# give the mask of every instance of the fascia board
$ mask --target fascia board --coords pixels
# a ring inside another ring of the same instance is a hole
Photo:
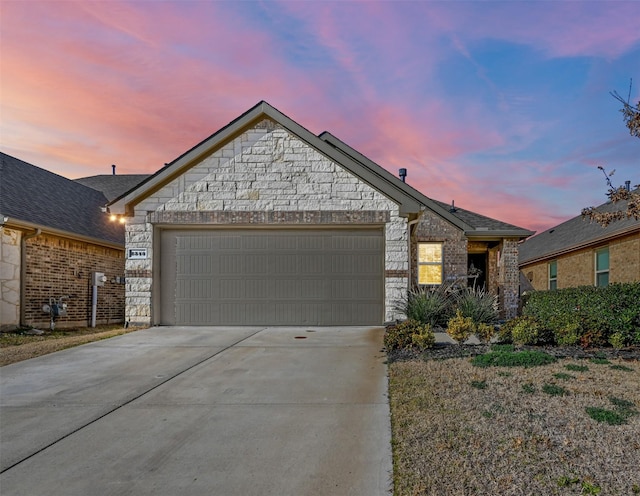
[[[131,214],[133,206],[181,174],[195,163],[204,155],[232,140],[260,120],[267,117],[274,121],[301,139],[331,160],[337,163],[379,191],[399,205],[400,213],[406,215],[419,212],[421,208],[421,203],[401,188],[390,189],[387,184],[382,183],[380,174],[346,154],[309,131],[264,101],[258,104],[229,124],[167,165],[133,190],[107,204],[109,212],[115,214]],[[376,168],[380,167],[374,164]]]
[[[39,229],[42,234],[48,234],[69,239],[80,241],[116,249],[120,250],[124,250],[124,242],[121,244],[111,242],[97,238],[82,235],[38,224],[9,217],[7,221],[2,224],[2,227],[23,231],[27,230],[31,231]]]
[[[550,252],[519,262],[519,266],[522,267],[543,261],[552,259],[562,255],[601,244],[607,242],[638,232],[640,233],[640,226],[633,226],[631,228],[619,231],[615,233],[603,236],[569,246]]]
[[[466,237],[471,239],[478,240],[481,238],[491,239],[502,238],[515,238],[524,239],[535,234],[535,231],[523,230],[469,230],[464,233]]]
[[[454,216],[414,188],[404,182],[388,171],[342,141],[330,133],[325,131],[319,135],[320,139],[329,143],[337,149],[344,155],[349,157],[375,173],[379,182],[388,184],[387,188],[391,187],[409,196],[416,202],[425,207],[455,226],[463,230],[470,230],[473,228],[460,219]]]
[[[181,174],[203,155],[233,139],[239,135],[253,123],[261,118],[264,114],[264,106],[267,102],[261,102],[248,111],[171,162],[157,172],[133,190],[107,204],[110,213],[117,214],[130,214],[133,206]]]

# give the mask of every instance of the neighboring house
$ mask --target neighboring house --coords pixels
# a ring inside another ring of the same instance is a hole
[[[0,329],[7,330],[23,326],[49,328],[51,316],[43,310],[43,306],[59,302],[61,296],[67,305],[66,315],[56,318],[56,327],[87,326],[92,322],[92,272],[104,273],[107,279],[104,286],[98,288],[96,324],[124,322],[124,229],[122,225],[111,223],[101,209],[109,200],[100,192],[0,152],[0,222],[1,226],[0,297]]]
[[[157,172],[133,190],[110,203],[110,213],[126,218],[126,318],[130,323],[160,325],[378,325],[401,316],[394,306],[408,289],[419,284],[436,285],[449,281],[467,285],[471,263],[491,291],[499,294],[502,314],[512,318],[518,307],[518,242],[533,232],[431,200],[327,132],[316,136],[263,101]]]
[[[588,285],[605,286],[611,283],[640,281],[640,221],[632,218],[614,222],[606,227],[577,216],[561,224],[530,238],[520,245],[520,270],[535,290],[558,289]],[[597,207],[601,212],[626,209],[626,202],[619,202],[615,204],[609,202]]]

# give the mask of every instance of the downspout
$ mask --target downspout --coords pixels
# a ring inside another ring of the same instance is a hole
[[[26,327],[25,319],[26,313],[25,309],[26,303],[26,295],[25,286],[27,270],[26,261],[26,241],[41,235],[41,229],[37,228],[32,234],[24,234],[21,238],[20,263],[20,327]]]

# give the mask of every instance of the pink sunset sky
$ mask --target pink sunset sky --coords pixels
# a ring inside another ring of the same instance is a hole
[[[3,1],[0,5],[0,150],[10,155],[69,178],[111,173],[112,163],[120,174],[153,173],[263,99],[317,135],[327,130],[396,175],[399,167],[408,168],[408,183],[430,197],[539,232],[580,213],[580,208],[605,202],[606,185],[597,165],[616,170],[613,182],[640,184],[640,140],[630,136],[611,91],[629,96],[634,104],[640,99],[640,2],[402,2],[156,1],[43,1]]]

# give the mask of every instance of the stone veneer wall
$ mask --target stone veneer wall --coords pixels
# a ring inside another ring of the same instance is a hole
[[[113,281],[117,277],[124,277],[124,254],[122,250],[97,245],[81,241],[42,234],[26,241],[26,273],[22,288],[25,292],[25,324],[36,327],[49,328],[49,316],[41,310],[44,303],[48,304],[51,297],[69,296],[68,303],[67,316],[56,319],[56,327],[90,326],[92,297],[91,275],[94,271],[106,273],[107,281],[104,286],[98,288],[98,298],[96,318],[96,324],[122,323],[124,319],[124,285]]]
[[[16,329],[20,323],[20,252],[21,232],[3,227],[0,234],[0,331]]]
[[[389,220],[385,224],[385,320],[401,317],[394,310],[395,301],[406,291],[408,280],[408,255],[407,220],[399,216],[396,204],[270,120],[265,120],[219,149],[136,206],[134,216],[128,220],[126,228],[126,248],[146,248],[150,257],[145,260],[126,260],[126,319],[133,323],[152,324],[153,246],[154,226],[161,212],[175,212],[174,218],[163,213],[162,224],[180,223],[180,212],[197,212],[202,225],[274,225],[360,225],[373,215],[386,212]],[[266,212],[283,212],[283,215],[264,215]],[[226,213],[235,211],[238,215],[229,217]]]

